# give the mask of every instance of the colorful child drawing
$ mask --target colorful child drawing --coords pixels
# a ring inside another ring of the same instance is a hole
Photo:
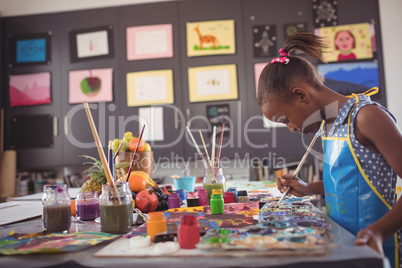
[[[321,36],[324,40],[328,48],[323,54],[325,61],[330,62],[348,60],[368,59],[373,58],[373,50],[370,32],[370,23],[361,23],[359,24],[354,24],[320,28],[315,30],[315,34]]]

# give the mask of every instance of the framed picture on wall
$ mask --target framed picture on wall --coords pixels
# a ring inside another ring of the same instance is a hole
[[[114,55],[113,30],[113,25],[106,25],[108,26],[103,26],[86,29],[82,29],[74,30],[69,31],[70,56],[71,62],[83,61],[93,59],[99,59],[113,57]]]
[[[10,107],[26,106],[46,104],[51,104],[51,76],[50,72],[42,72],[40,73],[23,74],[13,75],[9,75],[9,93]]]
[[[173,57],[173,47],[172,28],[172,24],[163,24],[159,25],[153,25],[141,26],[129,27],[126,29],[127,41],[127,60],[140,60],[144,59],[165,58]]]
[[[159,70],[136,72],[126,73],[127,87],[127,107],[146,106],[160,104],[174,104],[173,83],[173,72],[170,68],[165,70]]]
[[[235,64],[231,64],[227,65],[219,65],[188,68],[189,86],[189,102],[204,102],[208,101],[231,100],[238,99],[237,73]]]
[[[113,101],[113,68],[104,68],[102,69],[74,70],[69,72],[69,104],[80,103],[85,101],[90,102],[109,102]]]
[[[9,66],[10,68],[18,66],[30,65],[39,64],[51,64],[51,38],[52,32],[50,31],[46,33],[23,35],[10,35],[10,47]]]

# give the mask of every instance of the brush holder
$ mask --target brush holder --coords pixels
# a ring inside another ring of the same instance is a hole
[[[142,152],[137,152],[136,157],[134,161],[133,166],[131,171],[141,171],[145,172],[151,177],[152,177],[153,167],[154,164],[153,151],[144,151]],[[117,164],[128,162],[130,165],[134,154],[133,152],[120,152],[116,158],[116,164]],[[124,172],[126,175],[129,169],[129,166],[124,168]]]

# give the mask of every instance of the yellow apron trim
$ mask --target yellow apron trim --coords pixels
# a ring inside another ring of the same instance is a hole
[[[379,192],[377,190],[373,185],[363,170],[357,157],[353,148],[350,138],[350,127],[351,115],[353,110],[359,101],[359,99],[356,94],[354,94],[357,101],[351,109],[348,118],[348,129],[347,131],[348,135],[348,139],[347,139],[350,150],[357,166],[359,170],[366,182],[373,191],[388,208],[389,209],[391,210],[392,208]]]
[[[323,140],[340,140],[347,141],[348,139],[344,137],[324,137]]]
[[[378,87],[374,87],[370,89],[363,93],[361,93],[367,96],[371,96],[377,94],[379,91]],[[351,98],[357,95],[355,93],[351,93],[353,94],[346,96],[350,98]]]

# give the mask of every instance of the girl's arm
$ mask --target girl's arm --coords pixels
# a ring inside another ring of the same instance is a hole
[[[355,134],[356,138],[361,144],[374,151],[381,153],[387,162],[398,175],[402,178],[402,135],[393,119],[382,109],[375,105],[369,105],[361,109],[356,118],[355,125]],[[376,222],[364,229],[360,230],[357,236],[356,244],[367,244],[377,251],[381,253],[382,249],[381,244],[396,232],[402,228],[402,202],[400,199],[393,208],[389,212]]]

